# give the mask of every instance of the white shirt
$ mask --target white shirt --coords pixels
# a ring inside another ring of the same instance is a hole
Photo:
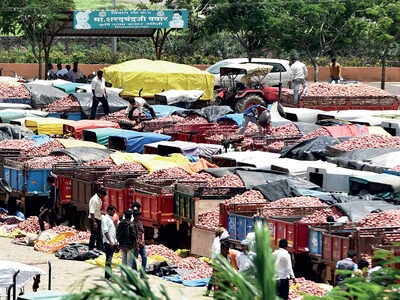
[[[294,278],[294,274],[292,266],[291,258],[289,253],[286,249],[279,248],[279,249],[274,251],[273,253],[274,259],[275,257],[276,271],[277,278],[278,280],[283,279],[287,279]]]
[[[97,77],[93,78],[91,85],[92,90],[94,90],[95,96],[101,98],[99,97],[103,97],[106,95],[105,90],[105,80],[102,76],[101,80],[96,76]]]
[[[117,244],[116,234],[116,230],[112,217],[107,214],[105,215],[103,215],[101,221],[101,228],[103,236],[103,243],[110,243],[106,237],[106,233],[110,234],[109,235],[109,237],[114,245]]]
[[[136,108],[138,109],[141,114],[142,110],[142,109],[144,105],[146,102],[147,101],[140,97],[135,97],[135,103],[133,104],[131,103],[126,110],[126,114],[128,114],[131,109]]]
[[[247,254],[246,254],[242,252],[242,253],[239,254],[237,258],[237,263],[239,270],[239,272],[242,272],[247,271],[253,267],[254,267],[253,258],[254,260],[255,253],[251,252],[250,252]]]
[[[97,220],[101,220],[102,216],[101,212],[102,206],[102,201],[98,195],[96,194],[92,196],[89,202],[89,217],[90,219],[90,214],[94,214],[94,216]]]
[[[292,76],[292,80],[299,79],[304,79],[304,81],[307,77],[308,73],[307,67],[302,63],[298,61],[295,61],[291,66]]]
[[[219,255],[221,250],[220,239],[219,237],[215,237],[212,244],[211,258],[214,259]]]

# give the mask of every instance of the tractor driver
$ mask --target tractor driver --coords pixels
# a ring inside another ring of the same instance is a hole
[[[128,113],[128,117],[130,120],[134,120],[134,118],[133,114],[136,109],[138,109],[140,115],[142,112],[143,107],[147,109],[150,113],[152,118],[155,119],[156,117],[156,115],[153,108],[142,98],[140,97],[133,97],[135,98],[131,98],[128,100],[130,104],[127,109],[126,112],[127,115]]]
[[[253,105],[244,111],[243,116],[244,114],[244,119],[242,127],[239,132],[240,135],[243,135],[249,123],[250,122],[251,122],[257,125],[260,137],[263,133],[263,129],[265,129],[267,134],[269,134],[271,129],[271,118],[270,111],[265,107],[261,105]]]

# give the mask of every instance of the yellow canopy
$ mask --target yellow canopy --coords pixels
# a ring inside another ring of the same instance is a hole
[[[85,141],[72,139],[57,139],[66,149],[70,148],[79,147],[85,147],[103,149],[107,149],[105,146],[94,142]]]
[[[71,124],[71,125],[77,121],[55,118],[36,118],[32,117],[34,118],[26,118],[25,122],[25,126],[38,134],[46,134],[50,135],[55,134],[63,134],[63,125],[66,124]]]
[[[200,100],[212,100],[214,96],[213,93],[215,76],[209,73],[188,65],[174,63],[166,61],[155,61],[144,59],[138,59],[111,66],[104,68],[104,77],[108,82],[112,83],[113,87],[123,89],[121,95],[128,96],[139,96],[139,90],[143,88],[141,96],[146,97],[153,97],[157,93],[173,89],[178,90],[203,90],[204,93]]]

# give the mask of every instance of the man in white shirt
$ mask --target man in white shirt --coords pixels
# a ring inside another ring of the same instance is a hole
[[[242,252],[238,255],[237,259],[237,263],[239,271],[240,272],[246,272],[254,268],[254,263],[255,253],[250,251],[249,250],[250,241],[246,239],[241,242],[242,250]]]
[[[91,84],[93,96],[93,100],[91,110],[90,119],[95,119],[99,102],[101,102],[102,106],[103,106],[104,114],[107,115],[110,113],[109,105],[108,105],[106,89],[105,84],[105,80],[103,77],[103,71],[99,70],[97,73],[97,77],[93,79]]]
[[[291,257],[288,251],[287,252],[288,243],[286,239],[281,239],[279,242],[279,249],[274,251],[273,255],[275,259],[276,270],[277,282],[277,296],[285,300],[288,300],[289,292],[289,280],[292,279],[295,283],[295,278],[292,266]]]
[[[106,261],[105,265],[106,267],[105,274],[105,278],[108,279],[111,277],[112,271],[111,264],[113,255],[118,245],[116,234],[116,230],[115,225],[112,218],[116,211],[115,207],[110,204],[107,208],[107,214],[102,216],[101,225],[102,231],[104,250],[106,257]]]
[[[137,108],[139,112],[140,115],[142,112],[145,107],[150,113],[153,119],[157,118],[153,108],[146,102],[146,100],[140,97],[133,97],[135,98],[131,98],[128,100],[130,104],[129,105],[125,113],[128,114],[128,118],[131,120],[133,120],[133,113]]]
[[[308,72],[307,67],[302,63],[298,61],[297,60],[295,56],[292,56],[291,59],[290,63],[292,76],[292,80],[294,91],[294,100],[295,104],[299,104],[299,98],[304,95],[306,95],[307,87],[306,83]],[[299,96],[298,92],[299,88],[299,85],[302,85],[302,92],[300,96],[300,97]]]
[[[101,197],[107,194],[105,189],[101,188],[90,198],[89,204],[89,226],[91,234],[89,242],[89,250],[96,248],[102,251],[103,247],[101,231],[101,221],[102,215],[101,211],[102,207],[102,202]]]

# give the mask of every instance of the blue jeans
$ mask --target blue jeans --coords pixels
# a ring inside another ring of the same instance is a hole
[[[293,80],[294,90],[294,100],[295,104],[298,104],[299,102],[299,98],[303,96],[304,95],[306,95],[307,87],[306,81],[303,79],[295,79]],[[303,88],[303,89],[300,95],[300,97],[298,91],[301,84]]]
[[[330,77],[328,82],[331,83],[334,81],[337,85],[338,84],[340,79],[336,79],[332,77]]]
[[[144,246],[142,247],[140,247],[139,251],[136,249],[135,248],[134,254],[136,259],[133,260],[132,267],[135,270],[137,270],[137,265],[136,260],[140,254],[142,261],[142,267],[143,271],[145,271],[147,263],[146,251]]]

